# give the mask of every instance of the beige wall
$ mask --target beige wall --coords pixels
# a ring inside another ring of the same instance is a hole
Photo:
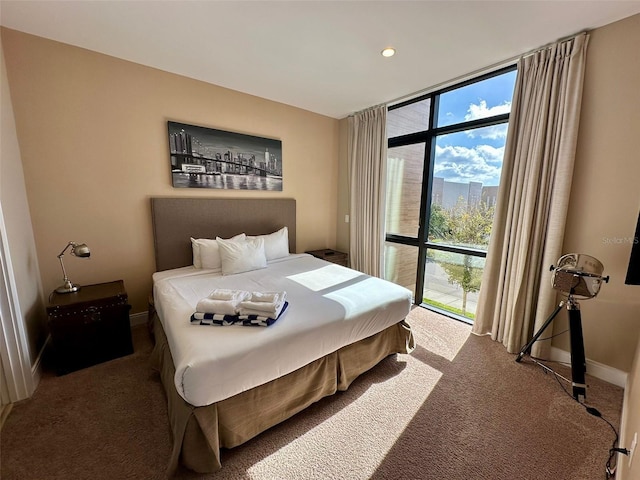
[[[0,202],[2,219],[6,228],[7,248],[9,252],[13,276],[15,283],[14,287],[18,298],[18,305],[27,336],[31,366],[35,363],[46,338],[46,319],[39,267],[29,209],[12,105],[7,78],[3,47],[0,42],[1,72],[0,85],[1,89],[0,96],[1,117],[0,126]]]
[[[563,251],[589,254],[602,261],[611,280],[603,286],[597,298],[581,302],[586,358],[629,372],[620,435],[620,447],[629,448],[635,432],[640,432],[640,286],[629,286],[624,284],[635,227],[640,209],[640,164],[638,152],[638,136],[640,132],[640,95],[637,90],[640,83],[640,64],[636,49],[640,42],[640,14],[592,31],[588,51],[582,110],[571,198]],[[632,468],[628,468],[628,457],[619,455],[618,476],[623,480],[631,480],[640,476],[640,464],[636,451]],[[556,345],[569,351],[568,340],[563,335]],[[567,324],[564,320],[554,326],[556,332]]]
[[[640,340],[636,348],[635,360],[627,380],[627,387],[625,390],[625,399],[619,447],[630,449],[635,434],[640,435]],[[621,455],[618,456],[618,465],[619,469],[617,473],[618,480],[631,480],[640,478],[640,444],[638,444],[634,453],[632,465],[629,467],[629,458]]]
[[[149,204],[149,196],[289,197],[297,200],[297,251],[335,246],[338,187],[338,121],[303,110],[15,31],[3,29],[2,36],[25,178],[44,290],[48,293],[61,282],[61,272],[56,256],[68,241],[86,242],[92,250],[88,260],[66,256],[65,265],[72,280],[83,285],[123,278],[135,313],[145,310],[154,266]],[[167,133],[167,120],[280,139],[283,146],[284,191],[273,193],[234,190],[175,189],[171,186]]]
[[[640,44],[640,15],[636,15],[593,31],[589,42],[580,125],[572,189],[563,251],[582,253],[596,257],[604,264],[605,274],[611,277],[610,282],[603,285],[597,298],[581,302],[585,350],[587,358],[624,371],[630,370],[640,333],[640,286],[629,286],[624,284],[634,232],[640,209],[640,163],[638,149],[640,130],[640,65],[637,49]],[[555,345],[569,351],[568,338],[564,334]],[[564,320],[555,325],[556,332],[566,327],[566,315]]]
[[[348,118],[344,118],[339,121],[339,173],[337,207],[337,231],[336,248],[341,251],[348,253],[350,242],[349,223],[345,223],[345,215],[350,215],[350,196],[349,173],[348,150]]]

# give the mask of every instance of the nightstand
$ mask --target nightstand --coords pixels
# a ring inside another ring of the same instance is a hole
[[[47,308],[48,322],[53,345],[55,366],[58,376],[109,360],[133,353],[133,349],[130,325],[128,297],[122,280],[112,282],[82,286],[78,292],[62,294],[53,291]]]
[[[346,253],[330,249],[322,249],[318,250],[304,252],[316,257],[336,264],[348,267],[349,263],[348,254]]]

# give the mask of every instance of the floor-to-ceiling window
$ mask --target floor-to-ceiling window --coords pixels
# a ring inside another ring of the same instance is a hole
[[[514,66],[389,107],[387,118],[388,151],[385,262],[385,277],[414,291],[416,302],[468,321],[473,321],[496,202],[516,71]]]

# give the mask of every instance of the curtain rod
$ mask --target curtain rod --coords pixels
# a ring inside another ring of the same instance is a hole
[[[350,113],[346,118],[351,117],[357,114],[365,112],[381,107],[386,107],[390,104],[386,103],[379,103],[381,104],[374,105],[358,111]]]
[[[544,50],[552,48],[555,44],[567,41],[581,35],[589,33],[588,29],[562,38],[555,41],[529,51],[525,53],[514,56],[486,67],[484,67],[435,85],[394,99],[386,102],[387,107],[426,94],[469,79],[505,67],[514,63],[520,59],[527,57]]]
[[[509,65],[516,62],[522,55],[519,55],[497,63],[495,63],[489,66],[481,68],[446,81],[401,97],[396,98],[387,102],[388,106],[420,96],[446,87],[469,79]]]

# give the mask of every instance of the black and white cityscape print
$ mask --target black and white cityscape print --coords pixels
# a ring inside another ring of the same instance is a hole
[[[173,188],[205,188],[282,191],[282,142],[278,140],[184,124],[168,121],[168,129],[171,173]]]

